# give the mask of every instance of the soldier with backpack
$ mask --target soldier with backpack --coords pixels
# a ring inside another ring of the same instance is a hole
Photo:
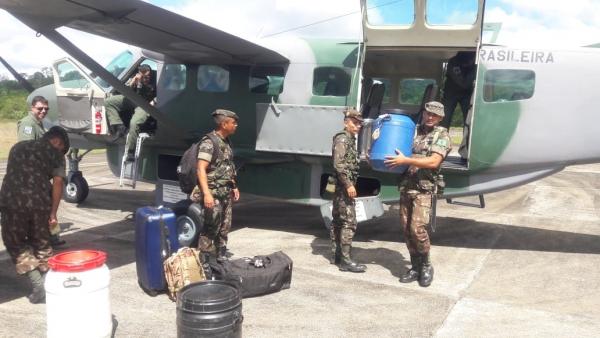
[[[234,112],[222,109],[218,109],[211,113],[217,126],[215,130],[204,136],[198,145],[197,160],[197,184],[191,194],[191,200],[204,206],[204,226],[199,236],[198,247],[202,253],[215,253],[219,261],[227,260],[226,249],[228,234],[231,228],[232,210],[232,202],[238,200],[240,195],[236,183],[236,172],[233,160],[233,152],[228,138],[236,132],[239,117]]]

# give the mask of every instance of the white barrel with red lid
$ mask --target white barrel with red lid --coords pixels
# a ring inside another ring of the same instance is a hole
[[[110,337],[112,332],[112,321],[109,292],[110,274],[105,264],[106,258],[106,252],[92,250],[80,250],[61,253],[50,258],[48,262],[50,269],[45,278],[47,325],[47,337]]]

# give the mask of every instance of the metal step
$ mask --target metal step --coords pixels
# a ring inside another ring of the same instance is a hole
[[[121,169],[119,182],[119,186],[122,187],[125,185],[131,186],[134,190],[137,182],[139,173],[138,168],[138,163],[140,156],[143,144],[146,139],[151,136],[147,133],[140,133],[136,141],[136,145],[135,150],[134,157],[133,161],[127,161],[127,158],[129,146],[128,142],[126,142],[121,163]]]

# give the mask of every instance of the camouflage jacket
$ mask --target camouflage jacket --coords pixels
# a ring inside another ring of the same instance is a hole
[[[343,131],[333,136],[332,157],[336,180],[338,185],[340,185],[347,189],[351,186],[355,185],[358,176],[359,164],[358,152],[356,146],[356,137],[347,131]]]
[[[208,186],[214,196],[221,197],[226,197],[235,183],[236,171],[233,159],[233,153],[229,139],[224,139],[214,131],[212,131],[217,137],[220,156],[214,160],[212,159],[213,153],[213,143],[206,135],[201,141],[198,147],[198,159],[207,161],[210,163],[207,169],[207,180]]]
[[[25,117],[18,121],[17,126],[17,141],[34,140],[39,139],[44,135],[45,131],[43,124],[34,117],[30,111]]]
[[[451,150],[450,138],[446,128],[439,126],[434,127],[431,131],[427,132],[422,127],[418,126],[418,131],[413,141],[413,148],[412,146],[413,157],[427,157],[434,153],[441,154],[444,159]],[[401,191],[415,190],[419,191],[434,192],[439,175],[439,168],[433,169],[420,168],[414,171],[408,170],[400,177],[400,182],[399,187]]]
[[[10,150],[5,176],[0,189],[0,209],[26,211],[33,210],[50,211],[52,201],[51,197],[52,187],[50,180],[55,176],[65,177],[64,156],[45,139],[18,142]]]

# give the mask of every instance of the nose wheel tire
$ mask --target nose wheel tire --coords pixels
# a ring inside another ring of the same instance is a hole
[[[65,186],[63,193],[63,198],[66,202],[73,203],[80,203],[84,201],[87,197],[89,192],[89,187],[87,181],[81,176],[73,176],[69,182]]]

